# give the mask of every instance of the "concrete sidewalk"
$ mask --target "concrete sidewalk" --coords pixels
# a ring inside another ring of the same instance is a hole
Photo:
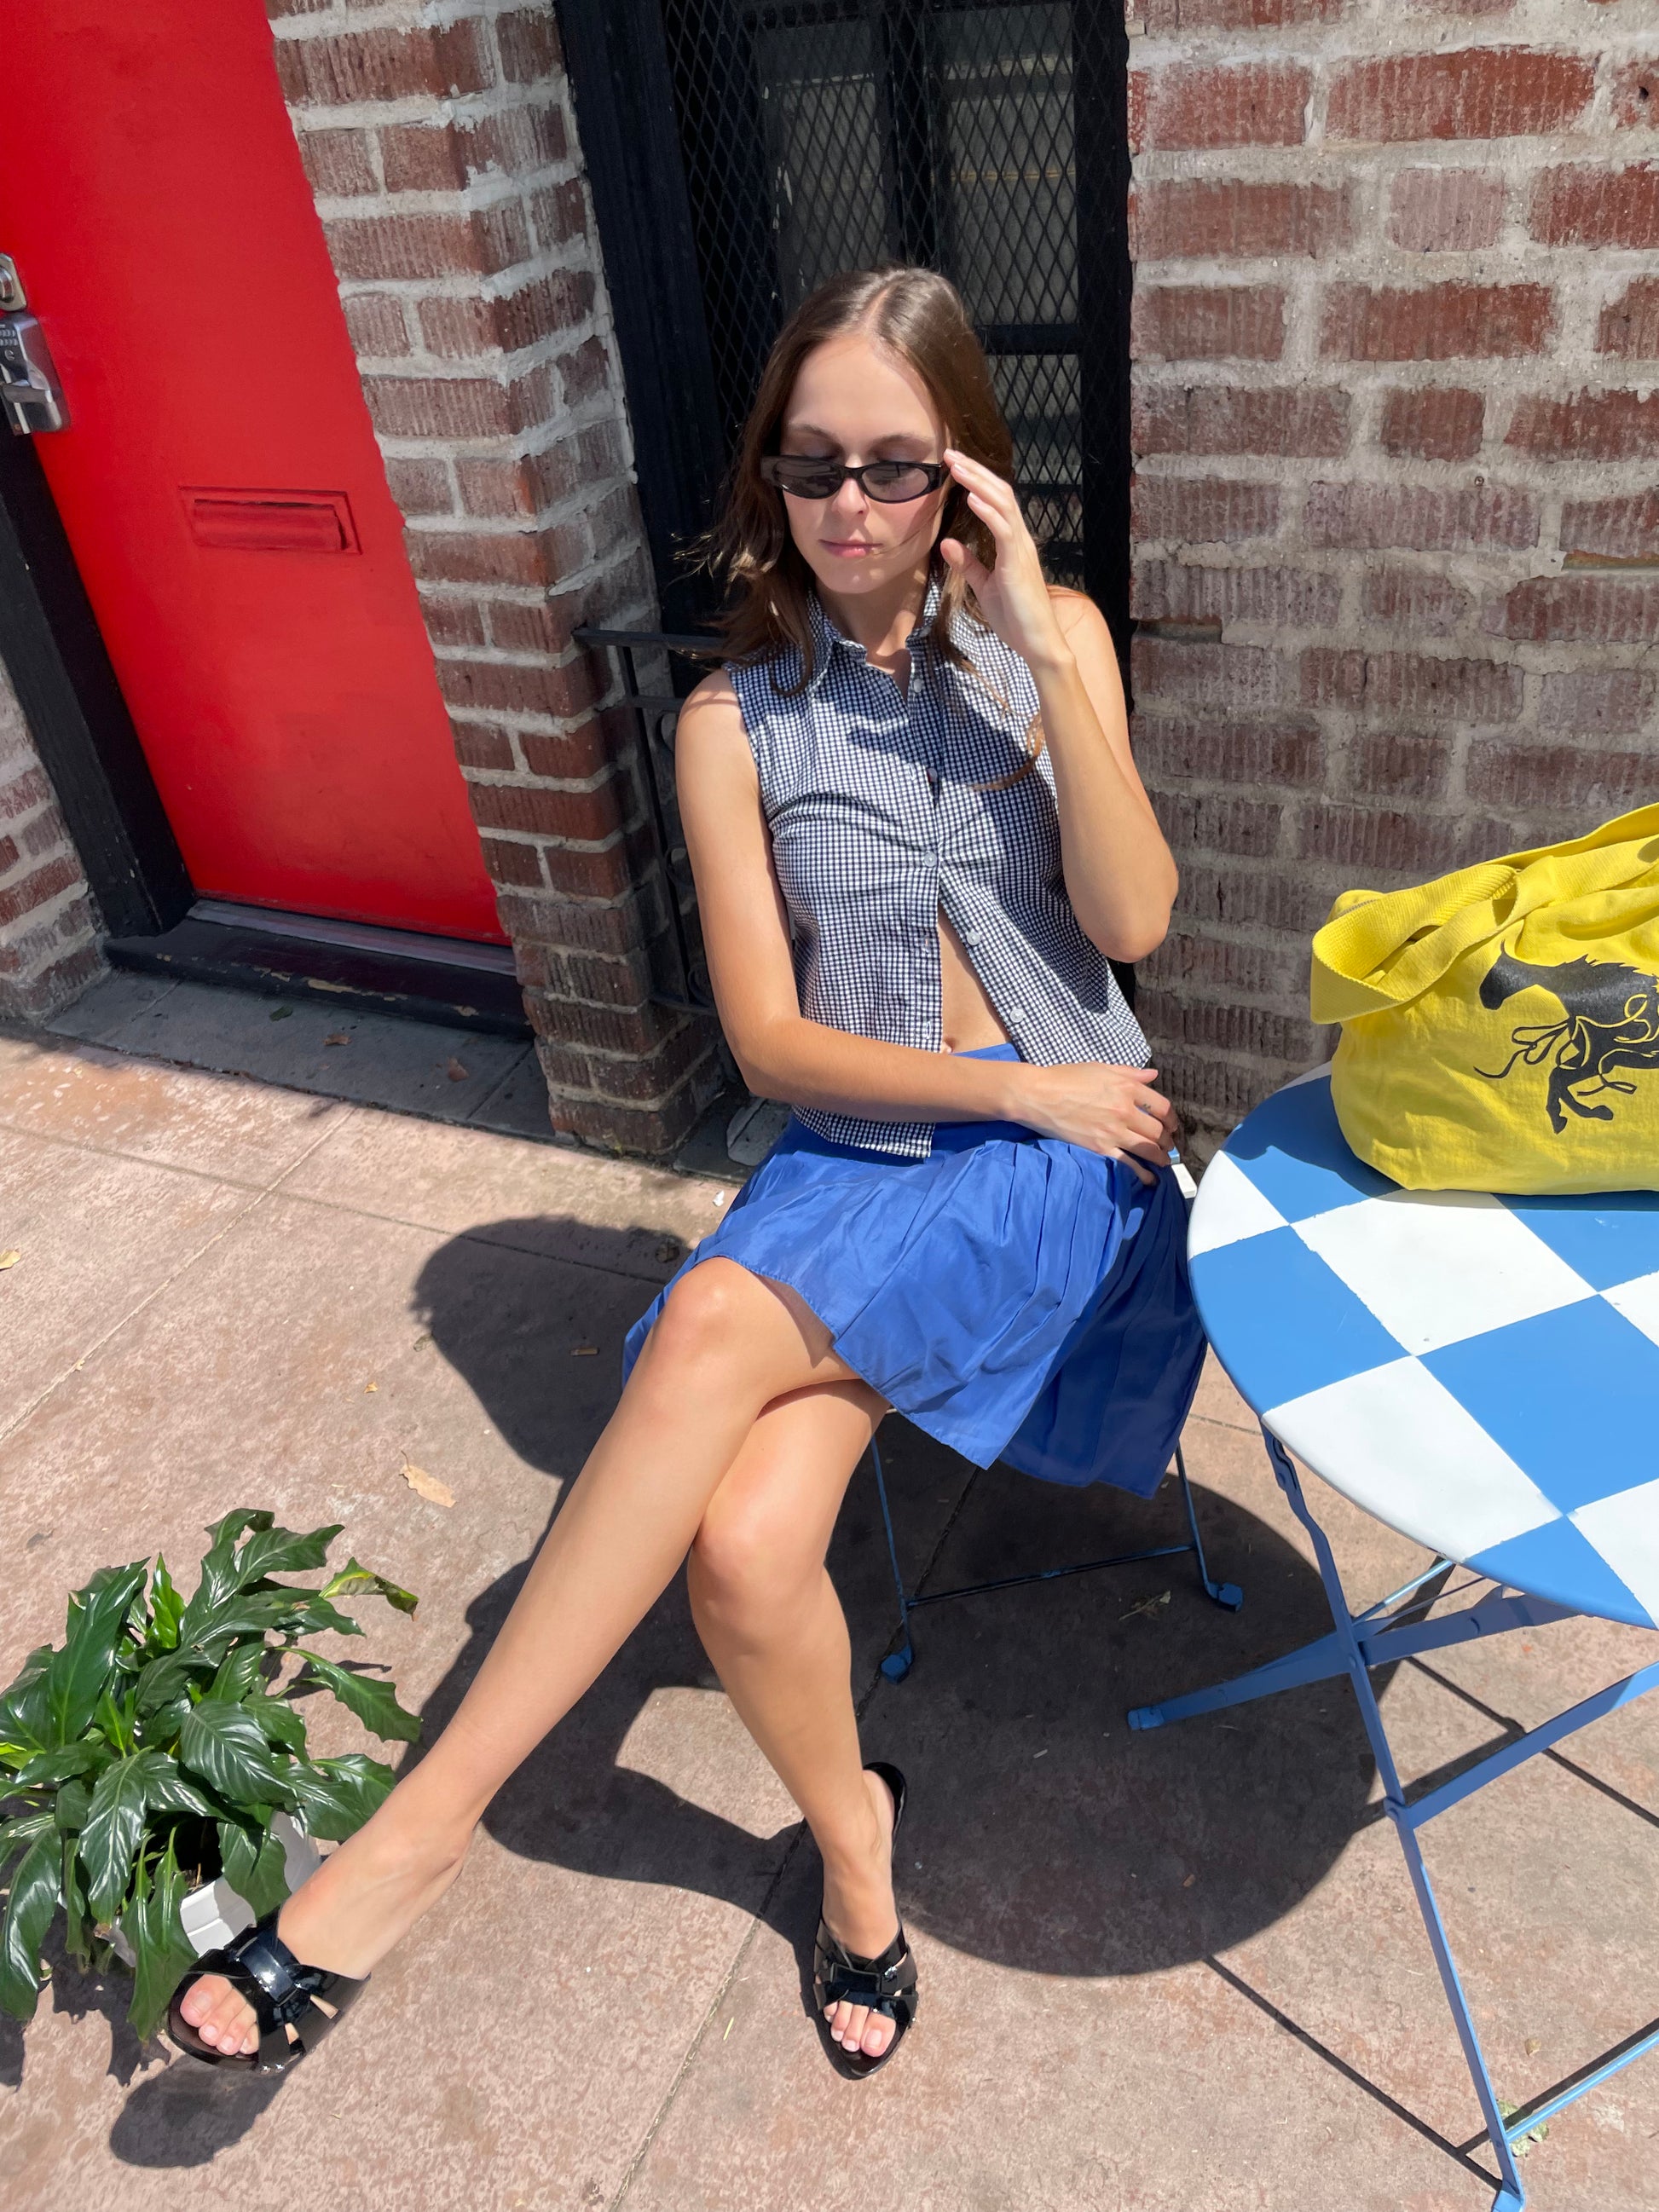
[[[831,1559],[851,1618],[866,1744],[912,1778],[898,1881],[922,1969],[922,2017],[898,2063],[862,2087],[832,2074],[806,2014],[817,1870],[786,1799],[714,1685],[676,1589],[566,1724],[503,1793],[451,1901],[376,1973],[374,1990],[328,2051],[278,2085],[217,2074],[131,2038],[124,1988],[59,1966],[29,2028],[0,2022],[0,2204],[9,2212],[167,2212],[210,2204],[463,2212],[840,2212],[899,2203],[932,2212],[1480,2212],[1492,2193],[1463,2146],[1479,2119],[1351,1698],[1330,1684],[1150,1737],[1127,1732],[1124,1709],[1256,1662],[1326,1628],[1322,1595],[1240,1402],[1212,1373],[1187,1444],[1218,1571],[1246,1588],[1240,1617],[1209,1607],[1178,1559],[924,1613],[915,1673],[896,1689],[876,1674],[892,1624],[883,1542],[868,1474],[855,1480]],[[369,1644],[434,1731],[453,1706],[556,1504],[613,1404],[621,1334],[736,1187],[138,1057],[129,1022],[116,1049],[63,1036],[0,1037],[0,1245],[23,1256],[0,1276],[0,1681],[61,1625],[64,1595],[100,1565],[163,1550],[176,1570],[199,1557],[202,1527],[236,1504],[268,1504],[291,1527],[342,1520],[351,1550],[422,1594],[416,1618],[367,1613]],[[1638,1706],[1538,1760],[1434,1827],[1431,1859],[1501,2087],[1517,2103],[1565,2076],[1658,2012],[1659,1710]],[[1128,1547],[1174,1529],[1176,1501],[1071,1492],[965,1468],[898,1423],[887,1443],[905,1559],[939,1583]],[[1390,1724],[1416,1772],[1437,1768],[1652,1656],[1645,1636],[1577,1622],[1401,1666],[1386,1692]],[[1655,2203],[1659,2061],[1645,2061],[1554,2123],[1523,2167],[1537,2212],[1643,2212]],[[1345,1573],[1367,1601],[1415,1571],[1422,1555],[1318,1491]],[[411,1462],[450,1487],[453,1508],[426,1503],[402,1478]]]

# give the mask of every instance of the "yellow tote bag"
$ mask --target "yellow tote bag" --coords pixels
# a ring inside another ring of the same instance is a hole
[[[1331,1081],[1343,1135],[1361,1158],[1405,1187],[1535,1194],[1659,1188],[1659,805],[1629,812],[1576,841],[1504,856],[1404,891],[1343,893],[1313,941],[1311,1018],[1343,1024]]]

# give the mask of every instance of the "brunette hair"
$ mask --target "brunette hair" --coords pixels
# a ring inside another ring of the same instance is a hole
[[[944,422],[949,442],[1005,478],[1012,477],[1013,444],[995,395],[988,362],[956,288],[941,275],[922,267],[892,265],[842,272],[817,287],[791,314],[771,349],[724,489],[719,519],[695,549],[703,562],[726,583],[732,601],[717,623],[726,659],[763,661],[793,646],[799,653],[803,686],[814,672],[814,641],[807,607],[814,578],[789,532],[781,494],[760,476],[760,461],[778,450],[782,418],[801,365],[816,347],[841,336],[862,331],[900,357],[921,379]],[[986,628],[974,595],[957,569],[947,568],[935,549],[932,563],[943,585],[928,635],[942,658],[983,684],[984,678],[951,637],[952,618],[960,608]],[[988,568],[994,560],[994,539],[954,478],[940,514],[939,534],[962,540]]]

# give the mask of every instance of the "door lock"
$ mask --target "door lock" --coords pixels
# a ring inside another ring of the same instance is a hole
[[[0,312],[0,404],[14,435],[58,430],[67,427],[69,417],[58,374],[40,323],[33,313],[23,312]]]

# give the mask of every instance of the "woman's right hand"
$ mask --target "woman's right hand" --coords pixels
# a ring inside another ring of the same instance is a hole
[[[1158,1070],[1089,1063],[1043,1066],[1024,1063],[1018,1069],[1013,1118],[1042,1133],[1109,1158],[1125,1159],[1144,1185],[1153,1183],[1157,1167],[1170,1165],[1166,1129],[1173,1127],[1171,1103],[1154,1087]]]

